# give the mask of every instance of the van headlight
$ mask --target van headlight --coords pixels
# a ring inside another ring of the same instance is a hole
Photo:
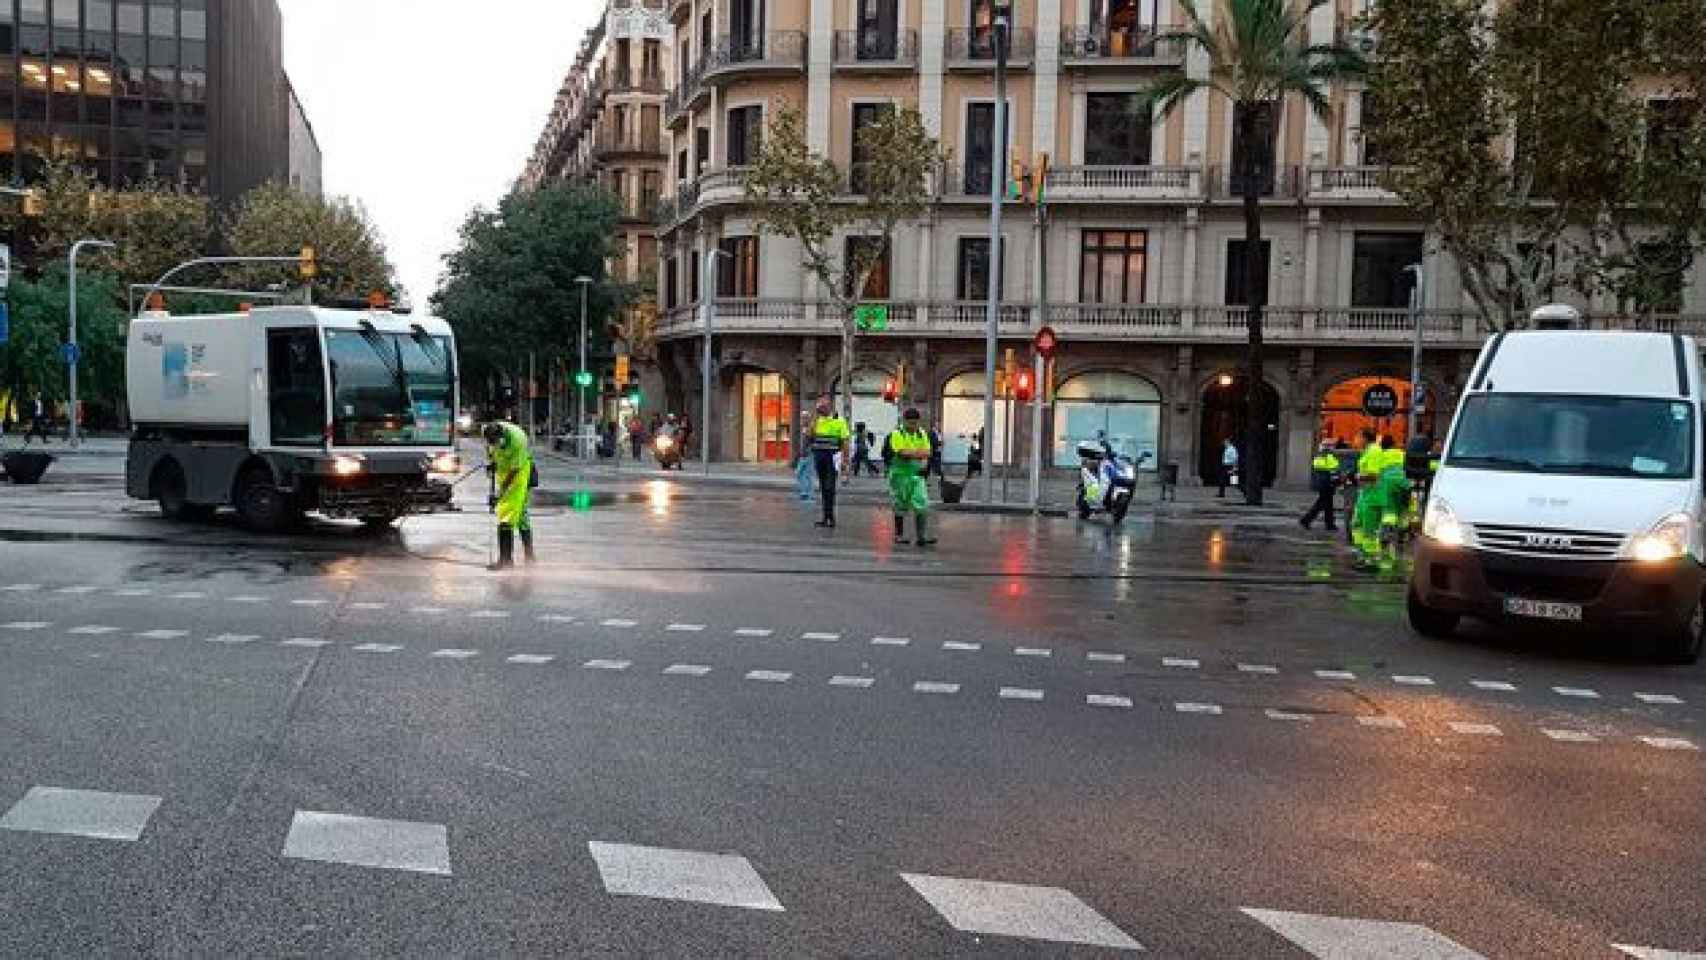
[[[335,475],[342,476],[353,476],[362,472],[365,467],[363,458],[355,456],[346,456],[342,455],[334,458],[332,465],[332,470]]]
[[[436,474],[453,474],[459,472],[461,467],[458,455],[453,453],[441,453],[431,458],[429,465],[429,472]]]
[[[1687,513],[1677,513],[1664,518],[1647,533],[1637,536],[1631,544],[1630,553],[1637,561],[1645,563],[1663,563],[1680,558],[1689,553],[1692,543],[1693,520]]]
[[[1460,522],[1447,502],[1438,496],[1429,497],[1423,522],[1423,535],[1445,546],[1452,547],[1461,547],[1470,545],[1473,541],[1473,530],[1466,524]]]

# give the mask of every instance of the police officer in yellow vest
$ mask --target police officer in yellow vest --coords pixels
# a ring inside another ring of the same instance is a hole
[[[1331,531],[1336,530],[1335,513],[1335,500],[1340,462],[1334,451],[1334,445],[1331,439],[1321,440],[1317,456],[1311,462],[1311,483],[1318,499],[1298,521],[1305,530],[1310,529],[1317,515],[1324,515],[1325,529]]]
[[[488,469],[494,476],[494,493],[492,498],[498,521],[499,559],[488,568],[495,571],[514,567],[514,543],[516,530],[520,532],[526,560],[530,564],[536,562],[528,506],[532,474],[532,459],[526,432],[514,423],[500,422],[485,425],[483,436],[488,446]]]
[[[815,525],[831,529],[836,526],[835,505],[838,466],[844,470],[847,448],[851,433],[846,421],[835,415],[828,395],[821,395],[816,404],[816,417],[812,428],[811,449],[818,481],[823,518]]]
[[[893,457],[887,476],[894,509],[895,543],[905,543],[905,515],[910,512],[915,516],[916,545],[925,546],[937,542],[927,534],[928,491],[924,475],[932,453],[932,444],[928,433],[923,429],[919,410],[909,407],[904,413],[902,424],[888,436],[888,447]]]

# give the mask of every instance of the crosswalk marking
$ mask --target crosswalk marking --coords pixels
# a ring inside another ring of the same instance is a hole
[[[711,672],[711,666],[699,664],[676,663],[669,666],[662,671],[665,675],[703,676]]]
[[[1161,664],[1165,667],[1187,669],[1196,669],[1200,668],[1200,660],[1193,658],[1164,657]]]
[[[137,637],[145,639],[158,640],[167,640],[180,638],[188,635],[188,631],[179,629],[155,629],[137,633]]]
[[[963,932],[1141,951],[1144,947],[1068,890],[1061,888],[907,873],[900,875],[952,928]]]
[[[1549,738],[1556,741],[1567,742],[1590,743],[1598,741],[1598,737],[1585,731],[1569,729],[1543,729],[1542,733]]]
[[[1389,729],[1405,729],[1405,723],[1401,718],[1389,715],[1376,715],[1374,716],[1361,716],[1357,718],[1359,724],[1366,727]]]
[[[745,674],[745,679],[762,682],[782,683],[790,681],[793,676],[792,672],[768,670],[752,670]]]
[[[281,641],[281,645],[295,647],[314,648],[318,648],[330,645],[331,641],[317,638],[295,637]]]
[[[1591,689],[1583,688],[1560,686],[1555,686],[1551,689],[1556,693],[1563,696],[1587,699],[1600,699],[1600,694],[1596,691]]]
[[[479,655],[479,650],[461,648],[444,648],[433,651],[429,656],[434,658],[451,659],[468,659]]]
[[[863,689],[871,687],[874,683],[874,678],[862,676],[836,675],[829,680],[829,685],[840,687]]]
[[[1638,738],[1641,742],[1658,749],[1673,750],[1697,751],[1701,749],[1693,742],[1687,739],[1670,737],[1643,736]]]
[[[1125,662],[1127,658],[1125,654],[1121,653],[1097,652],[1093,651],[1086,654],[1086,659],[1093,662],[1100,662],[1121,663]]]
[[[1315,676],[1320,679],[1329,680],[1333,680],[1352,681],[1356,679],[1356,675],[1352,671],[1338,670],[1327,670],[1319,669],[1314,671]]]
[[[527,665],[540,665],[549,663],[556,659],[553,655],[529,654],[515,654],[506,658],[506,662]]]
[[[1612,944],[1613,948],[1636,960],[1706,960],[1706,952],[1685,952],[1620,944]]]
[[[592,659],[584,663],[583,667],[587,669],[611,670],[618,671],[625,670],[633,664],[630,660]]]
[[[802,634],[802,639],[806,640],[826,642],[835,642],[840,640],[842,636],[838,633],[828,632],[807,632]]]
[[[960,684],[935,681],[916,681],[911,688],[917,693],[936,694],[956,694],[960,688]]]
[[[1176,712],[1191,714],[1220,715],[1224,712],[1221,705],[1197,702],[1178,702],[1174,704]]]
[[[66,788],[34,786],[0,818],[0,830],[54,834],[123,841],[138,841],[161,802],[161,797]]]
[[[451,870],[447,828],[441,824],[371,818],[313,811],[296,811],[281,855],[288,858],[450,876]]]
[[[1243,907],[1242,912],[1264,925],[1303,951],[1322,960],[1485,960],[1482,956],[1420,924],[1333,917]]]
[[[1517,688],[1515,684],[1504,681],[1474,679],[1470,681],[1472,685],[1482,690],[1502,692],[1514,692]]]
[[[393,653],[403,649],[402,645],[396,644],[374,643],[362,643],[351,648],[353,651],[367,653]]]
[[[742,856],[593,841],[588,846],[607,893],[780,912],[785,910],[748,860]]]
[[[1681,698],[1674,695],[1636,692],[1634,697],[1644,703],[1655,705],[1679,705],[1685,702]]]
[[[1426,676],[1410,675],[1395,675],[1391,678],[1394,683],[1402,685],[1417,686],[1434,686],[1436,682],[1431,678]]]
[[[1495,737],[1502,736],[1502,730],[1494,724],[1474,722],[1454,722],[1447,724],[1452,731],[1461,735],[1476,736],[1490,736]]]
[[[68,633],[74,635],[85,635],[98,636],[118,632],[120,628],[114,626],[100,625],[86,625],[71,629]]]
[[[1041,701],[1044,697],[1044,691],[1040,689],[1009,687],[1002,687],[999,691],[999,697],[1003,699],[1011,699],[1033,701]]]
[[[1093,706],[1121,708],[1130,708],[1133,704],[1132,699],[1127,696],[1099,694],[1088,694],[1086,698],[1086,703]]]

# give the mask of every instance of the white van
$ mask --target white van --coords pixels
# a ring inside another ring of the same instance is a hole
[[[1425,513],[1408,594],[1409,622],[1423,636],[1450,636],[1463,615],[1499,622],[1591,627],[1632,648],[1654,645],[1666,660],[1690,664],[1700,658],[1706,621],[1702,603],[1706,577],[1706,539],[1703,535],[1702,376],[1699,348],[1692,337],[1654,333],[1543,330],[1498,334],[1483,348],[1457,412]]]

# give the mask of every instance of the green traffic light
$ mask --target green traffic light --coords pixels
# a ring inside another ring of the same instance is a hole
[[[593,381],[592,375],[586,371],[581,371],[576,374],[575,379],[576,384],[581,387],[587,387],[591,385]]]

